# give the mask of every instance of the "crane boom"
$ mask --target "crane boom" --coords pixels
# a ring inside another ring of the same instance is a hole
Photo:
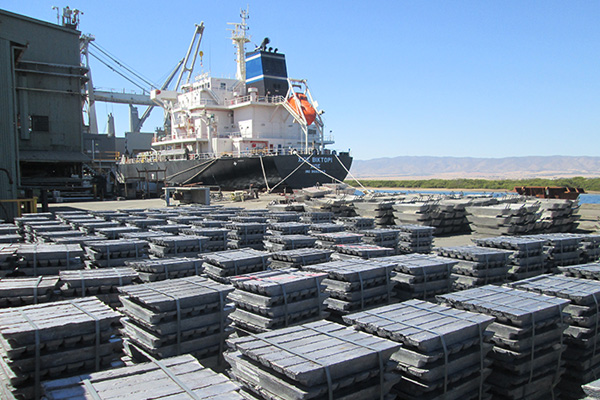
[[[188,84],[192,75],[194,67],[199,51],[199,47],[201,42],[204,29],[204,24],[202,21],[200,25],[195,25],[196,29],[183,62],[183,68],[180,73],[174,90],[179,91],[181,87],[182,81],[185,75],[185,83],[183,84]],[[193,56],[191,59],[191,65],[188,66],[192,52],[193,49]]]

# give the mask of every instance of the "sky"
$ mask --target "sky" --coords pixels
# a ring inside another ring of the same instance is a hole
[[[240,9],[248,8],[251,40],[246,49],[251,50],[266,37],[286,56],[289,77],[307,80],[312,94],[324,111],[325,132],[333,134],[336,150],[349,150],[358,160],[402,156],[504,157],[535,155],[599,156],[600,141],[600,1],[508,0],[405,1],[401,0],[362,2],[346,0],[264,1],[172,0],[168,2],[128,0],[74,1],[59,3],[55,0],[0,0],[0,8],[49,22],[56,22],[56,13],[52,6],[77,8],[82,11],[80,31],[95,36],[96,43],[152,82],[160,86],[187,50],[196,24],[205,23],[201,49],[204,54],[196,72],[208,72],[217,77],[235,77],[235,50],[229,38],[227,22],[239,22]],[[92,77],[96,88],[131,91],[140,90],[92,58]],[[129,129],[128,106],[100,103],[97,107],[100,132],[105,132],[108,112],[115,114],[117,136]],[[142,130],[151,131],[161,124],[162,113],[157,109]]]

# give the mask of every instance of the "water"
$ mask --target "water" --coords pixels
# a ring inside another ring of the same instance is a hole
[[[377,192],[388,193],[399,193],[418,194],[416,193],[427,194],[452,195],[458,195],[462,194],[467,195],[491,195],[494,197],[501,197],[510,194],[514,195],[514,192],[497,192],[475,191],[448,191],[426,190],[420,190],[416,191],[412,190],[402,190],[377,190]],[[600,204],[600,194],[581,194],[579,197],[579,204]]]

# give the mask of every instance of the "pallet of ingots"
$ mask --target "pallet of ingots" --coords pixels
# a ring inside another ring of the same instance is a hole
[[[36,244],[21,244],[17,245],[16,254],[16,266],[15,275],[22,276],[58,275],[59,271],[66,270],[84,269],[84,265],[83,260],[84,252],[81,246],[77,244]]]
[[[207,252],[206,245],[209,241],[209,237],[190,235],[178,235],[176,236],[163,236],[153,237],[149,239],[150,243],[149,253],[159,258],[172,257],[195,257],[200,253]]]
[[[76,238],[81,237],[85,235],[84,233],[78,230],[66,230],[68,231],[46,232],[37,234],[35,241],[48,243],[51,242],[56,242],[56,239],[67,238]]]
[[[128,216],[128,214],[121,211],[107,210],[96,210],[94,211],[90,211],[90,215],[91,214],[97,217],[102,218],[109,221],[119,217],[124,217]]]
[[[569,266],[559,267],[559,269],[565,276],[582,278],[586,279],[595,280],[600,280],[600,263],[588,263],[586,264],[575,265]]]
[[[203,271],[203,260],[199,258],[177,257],[173,258],[127,261],[126,260],[125,265],[136,270],[139,277],[143,282],[151,282],[196,275],[200,275]]]
[[[392,225],[394,224],[394,216],[393,201],[379,201],[377,202],[354,202],[354,206],[357,214],[361,217],[372,218],[377,226]]]
[[[363,230],[373,229],[375,228],[374,219],[365,217],[340,217],[337,222],[344,226],[345,231],[351,231],[355,232]]]
[[[333,253],[333,250],[310,248],[303,248],[301,249],[287,250],[271,253],[270,256],[272,260],[270,265],[270,269],[288,268],[301,268],[302,266],[329,262]]]
[[[145,397],[162,398],[191,398],[199,400],[218,399],[245,400],[239,393],[240,387],[224,375],[217,373],[202,365],[193,357],[189,355],[184,355],[165,359],[160,361],[153,359],[149,362],[124,367],[104,372],[97,372],[75,378],[66,378],[43,382],[43,388],[44,398],[48,400],[65,400],[66,396],[73,400],[80,399],[104,399],[116,396],[123,399],[129,399]]]
[[[577,201],[566,199],[536,199],[534,200],[528,200],[527,203],[538,203],[540,206],[537,222],[538,223],[537,230],[542,233],[558,233],[573,232],[577,227],[580,215],[576,213],[579,207]]]
[[[82,232],[78,232],[81,234],[78,236],[70,236],[55,238],[51,238],[51,243],[62,244],[77,244],[83,246],[84,243],[90,241],[94,241],[107,240],[105,236],[101,235],[86,235]]]
[[[566,346],[562,344],[563,333],[565,329],[563,309],[569,304],[568,300],[511,288],[488,285],[481,287],[438,296],[438,301],[453,307],[496,317],[496,321],[489,326],[488,330],[494,334],[491,341],[494,345],[489,357],[493,360],[492,373],[487,381],[491,387],[490,392],[496,397],[504,399],[545,399],[556,398],[555,389],[564,371],[564,361],[563,352]]]
[[[58,276],[38,276],[40,277],[17,278],[6,278],[0,279],[0,308],[15,307],[48,302],[57,298],[56,292],[59,287],[59,280]]]
[[[269,219],[265,216],[259,215],[249,215],[243,216],[241,215],[237,215],[230,218],[231,223],[232,222],[236,222],[255,223],[267,223],[267,219]]]
[[[18,234],[19,230],[19,228],[14,224],[4,223],[0,223],[0,235]]]
[[[329,212],[335,217],[353,217],[357,215],[354,206],[353,202],[349,200],[341,198],[312,198],[307,201],[308,209],[315,212]]]
[[[391,372],[395,367],[394,363],[389,362],[390,356],[400,348],[400,344],[348,328],[336,323],[327,321],[318,321],[275,331],[229,339],[228,343],[232,351],[226,353],[225,358],[231,367],[231,376],[259,398],[276,400],[333,399],[386,399],[391,388],[399,381],[400,376]]]
[[[458,263],[454,266],[452,271],[453,287],[456,290],[468,289],[489,284],[500,284],[506,282],[508,278],[508,260],[511,254],[510,251],[491,248],[487,248],[475,246],[458,246],[454,247],[444,247],[436,249],[439,256],[457,259]]]
[[[354,313],[343,317],[344,322],[353,325],[357,329],[400,343],[402,346],[391,356],[391,360],[397,363],[396,372],[402,379],[391,391],[399,398],[421,400],[432,399],[482,399],[489,398],[489,387],[485,382],[491,371],[488,355],[493,346],[489,341],[491,335],[486,330],[493,321],[493,317],[456,309],[419,300],[409,300],[401,303],[379,307],[372,310]]]
[[[547,273],[554,273],[558,272],[558,267],[562,266],[575,265],[580,264],[581,260],[581,245],[582,237],[579,235],[575,235],[560,233],[556,233],[552,234],[545,234],[529,235],[525,237],[545,241],[544,248],[544,253],[546,257],[546,262],[545,267]]]
[[[89,270],[67,271],[61,271],[59,275],[61,284],[60,293],[64,298],[77,297],[95,296],[106,304],[115,309],[120,306],[119,297],[117,287],[130,285],[139,281],[138,273],[132,268],[128,267],[119,267],[117,268],[106,268]]]
[[[300,222],[300,213],[296,212],[281,212],[271,211],[267,214],[268,220],[266,221],[272,224],[274,223],[293,222]]]
[[[304,212],[301,214],[300,221],[302,222],[311,224],[322,223],[331,223],[333,218],[333,213],[329,212]]]
[[[39,240],[44,233],[72,231],[72,227],[70,225],[63,223],[59,221],[48,221],[48,223],[25,223],[23,233],[25,239],[29,242],[33,242]]]
[[[398,236],[399,237],[397,249],[399,253],[407,254],[412,253],[430,253],[433,248],[434,233],[436,228],[429,226],[413,224],[406,224],[394,226],[394,229],[399,231]]]
[[[344,244],[357,244],[361,242],[363,235],[361,234],[349,232],[333,232],[329,233],[321,233],[311,234],[317,239],[314,245],[318,248],[333,249],[335,245]]]
[[[0,335],[3,357],[0,358],[0,392],[4,393],[3,398],[36,399],[40,398],[40,381],[44,380],[74,376],[109,367],[120,359],[122,348],[121,340],[116,337],[120,315],[97,298],[86,298],[46,303],[0,310]]]
[[[434,203],[430,201],[422,201],[418,199],[416,200],[409,200],[406,202],[396,202],[393,206],[396,225],[405,224],[410,224],[427,225],[432,219],[431,214],[435,209]]]
[[[76,227],[83,232],[88,235],[95,234],[98,229],[105,228],[112,228],[116,227],[121,226],[121,222],[111,221],[106,221],[98,219],[98,220],[82,222],[78,221],[71,224]]]
[[[520,235],[532,233],[536,230],[536,221],[540,204],[509,203],[505,203],[481,207],[477,206],[466,206],[467,218],[473,231],[478,234],[487,235]]]
[[[206,275],[212,279],[224,283],[228,283],[230,277],[240,275],[262,271],[266,270],[270,263],[270,253],[247,248],[200,254],[200,256],[205,262],[204,267]]]
[[[568,326],[564,333],[563,340],[567,347],[562,357],[565,361],[566,371],[557,387],[561,393],[561,398],[570,399],[581,399],[584,395],[581,385],[590,382],[596,378],[600,372],[600,336],[598,320],[600,319],[600,312],[598,300],[600,296],[600,282],[560,275],[543,275],[511,283],[510,286],[515,288],[544,294],[569,300],[570,304],[563,309],[566,315],[564,321]]]
[[[121,239],[136,240],[143,240],[148,241],[152,238],[157,237],[173,236],[172,234],[160,231],[138,231],[140,232],[135,232],[123,233],[119,235]]]
[[[436,209],[433,218],[433,224],[436,228],[436,232],[447,234],[465,233],[470,231],[469,222],[466,217],[466,206],[470,204],[469,200],[461,198],[444,198],[436,202]]]
[[[311,248],[315,246],[316,238],[312,236],[300,234],[292,234],[288,235],[270,235],[265,237],[264,243],[265,251],[274,252],[304,248]]]
[[[600,260],[600,234],[585,234],[581,235],[582,239],[580,243],[580,248],[581,252],[580,257],[580,261],[583,263],[589,263],[594,262]]]
[[[208,238],[208,240],[205,244],[205,251],[208,252],[223,251],[227,249],[227,242],[228,234],[229,230],[225,228],[212,228],[193,227],[184,229],[180,232],[184,235],[191,235],[200,236]]]
[[[291,235],[295,234],[300,235],[307,235],[311,225],[297,222],[274,222],[268,224],[268,232],[274,235]]]
[[[389,303],[394,293],[393,289],[394,283],[391,279],[391,274],[395,266],[394,263],[371,260],[354,259],[350,260],[333,261],[320,264],[303,266],[302,270],[327,273],[329,277],[322,282],[327,286],[326,290],[330,297],[324,302],[331,311],[337,314],[345,314]]]
[[[16,252],[19,244],[0,244],[0,278],[2,278],[9,274],[13,273],[16,267],[16,259],[17,261]]]
[[[233,277],[229,280],[235,289],[229,296],[229,300],[233,301],[236,307],[235,311],[230,315],[236,329],[242,334],[246,332],[259,333],[326,318],[329,314],[325,312],[324,302],[327,297],[322,282],[328,274],[300,271],[294,268],[271,271],[265,271]]]
[[[139,218],[141,219],[136,219],[130,220],[125,223],[127,227],[128,226],[137,227],[141,229],[149,229],[154,226],[165,225],[167,224],[167,221],[163,219],[153,218]]]
[[[20,217],[14,218],[14,222],[21,232],[24,228],[24,224],[27,223],[35,223],[33,222],[42,223],[46,223],[49,221],[54,220],[54,215],[51,213],[32,213],[26,214]]]
[[[100,228],[95,230],[96,234],[105,236],[108,240],[109,239],[113,240],[122,237],[122,234],[125,233],[142,232],[142,228],[137,227],[133,226],[115,226],[117,227]]]
[[[508,275],[509,280],[519,280],[543,274],[545,270],[545,261],[546,257],[543,251],[545,240],[528,237],[501,236],[492,238],[474,239],[476,246],[490,248],[496,248],[510,251],[512,253],[509,257],[508,264],[509,268]]]
[[[206,216],[215,210],[217,206],[180,206],[174,211],[181,215],[198,216]],[[172,210],[173,209],[167,209]]]
[[[399,236],[399,231],[396,229],[372,229],[362,230],[358,232],[363,235],[362,241],[367,244],[371,244],[396,249],[398,244]]]
[[[247,247],[259,250],[264,250],[264,245],[263,241],[266,233],[267,223],[254,223],[230,222],[224,226],[230,230],[228,237],[228,247],[232,249],[238,249]]]
[[[86,242],[84,244],[85,251],[89,260],[86,264],[90,267],[97,267],[102,268],[123,266],[126,260],[128,261],[148,258],[148,249],[149,245],[147,241],[143,240],[125,239],[119,239],[117,240],[110,240]]]
[[[286,203],[280,204],[270,204],[266,207],[272,212],[298,212],[300,213],[305,212],[305,205],[302,203],[288,203],[286,200]]]
[[[339,259],[347,259],[343,256],[348,256],[359,257],[363,259],[370,259],[389,256],[395,254],[395,250],[391,248],[370,244],[365,244],[361,243],[359,244],[342,244],[333,246],[332,249],[336,252],[334,256]]]
[[[203,219],[205,220],[195,221],[192,222],[192,226],[196,227],[213,228],[224,228],[227,223],[228,225],[228,221],[215,220]]]
[[[36,219],[32,218],[26,219],[22,221],[18,221],[18,218],[15,218],[15,222],[19,229],[19,233],[26,235],[31,235],[32,229],[38,226],[43,226],[47,227],[54,226],[63,226],[64,224],[62,221],[52,220],[44,218],[45,219]]]
[[[391,280],[395,283],[394,291],[397,298],[401,300],[417,299],[428,300],[433,300],[436,295],[450,292],[452,287],[452,281],[451,277],[452,269],[458,262],[458,260],[433,255],[419,254],[406,254],[380,258],[377,261],[394,263],[395,265]]]
[[[193,276],[137,285],[132,285],[119,288],[122,305],[121,311],[128,317],[121,320],[124,327],[122,333],[132,342],[154,357],[164,358],[187,353],[196,356],[199,360],[209,363],[219,361],[224,350],[224,341],[232,332],[228,316],[233,310],[233,306],[228,303],[226,297],[234,288],[205,278]]]
[[[339,224],[333,223],[316,223],[314,224],[310,224],[308,233],[312,235],[320,233],[326,233],[341,232],[345,231],[344,226]]]
[[[155,231],[169,233],[175,235],[179,235],[177,234],[183,233],[184,230],[189,229],[193,226],[192,225],[186,224],[167,223],[169,224],[163,225],[156,225],[152,226],[149,228],[151,231]]]

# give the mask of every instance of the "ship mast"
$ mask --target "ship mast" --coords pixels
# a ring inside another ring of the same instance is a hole
[[[245,53],[245,44],[250,42],[250,36],[245,35],[249,28],[246,23],[246,21],[249,17],[248,11],[242,9],[239,16],[243,19],[241,23],[228,23],[228,25],[232,25],[232,29],[229,29],[232,33],[231,39],[237,50],[236,62],[237,64],[236,79],[239,81],[244,82],[246,78]]]

